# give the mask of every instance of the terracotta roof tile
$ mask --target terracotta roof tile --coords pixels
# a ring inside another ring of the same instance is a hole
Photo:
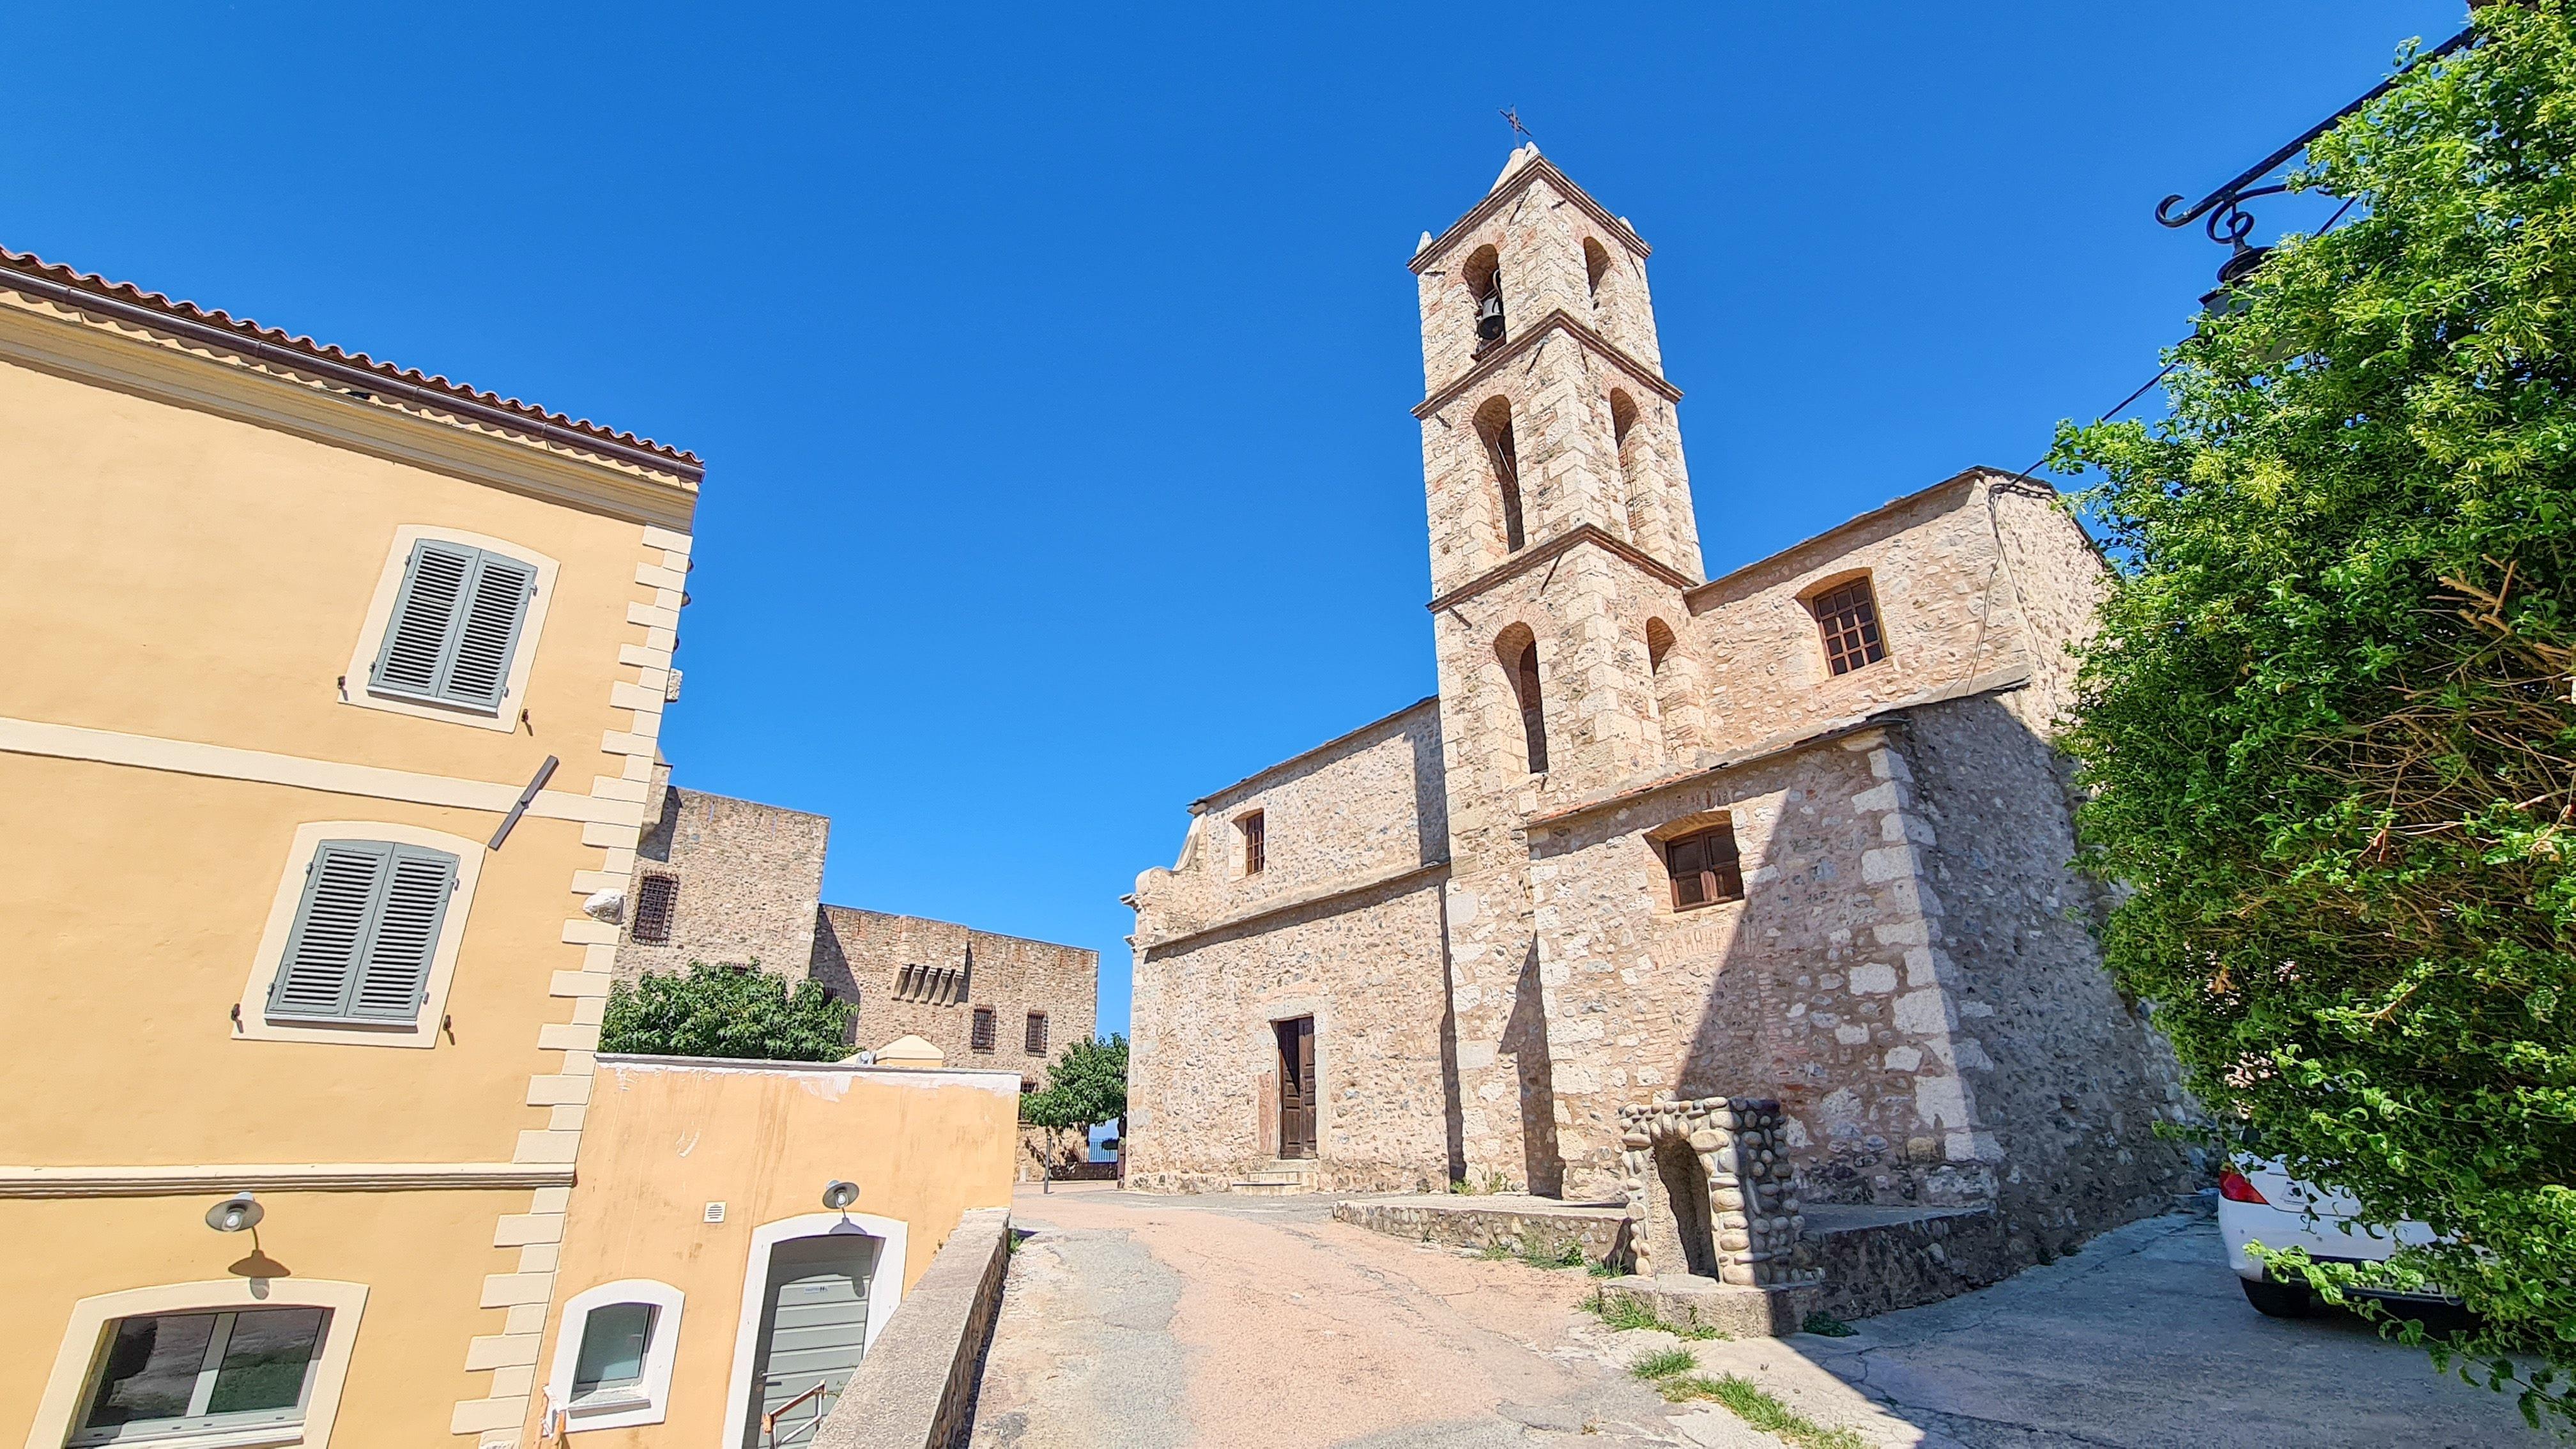
[[[363,372],[407,390],[452,400],[460,412],[483,415],[498,426],[513,425],[542,438],[550,434],[569,434],[597,445],[610,456],[641,454],[630,461],[668,468],[696,482],[704,468],[696,454],[584,419],[576,420],[517,398],[508,398],[439,376],[433,376],[262,325],[247,319],[54,263],[0,246],[0,286],[7,286],[12,275],[53,283],[43,290],[79,293],[163,317],[190,330],[209,329],[334,370]]]

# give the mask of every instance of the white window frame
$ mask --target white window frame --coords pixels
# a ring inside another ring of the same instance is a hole
[[[556,560],[514,541],[433,525],[402,525],[397,529],[344,676],[343,704],[505,732],[516,732],[520,711],[528,705],[527,686],[560,566]],[[424,538],[502,553],[535,569],[536,581],[516,643],[501,704],[495,711],[377,692],[369,687],[415,545]]]
[[[666,1418],[684,1300],[682,1290],[657,1280],[629,1279],[605,1283],[572,1296],[564,1306],[553,1360],[546,1385],[544,1430],[553,1430],[556,1414],[564,1415],[570,1432],[659,1424]],[[641,1381],[630,1390],[620,1390],[613,1396],[595,1394],[589,1404],[574,1399],[572,1389],[588,1317],[593,1310],[623,1304],[650,1304],[657,1310],[647,1345]]]
[[[138,1288],[76,1300],[27,1434],[26,1449],[60,1449],[75,1432],[102,1360],[108,1324],[120,1319],[158,1314],[231,1311],[277,1307],[315,1307],[329,1310],[319,1351],[310,1369],[303,1423],[222,1431],[195,1431],[122,1440],[119,1447],[169,1446],[173,1449],[267,1449],[274,1445],[323,1449],[329,1443],[368,1291],[365,1284],[296,1278],[230,1279]]]
[[[324,821],[299,825],[291,844],[267,921],[235,1012],[235,1041],[294,1041],[429,1049],[436,1045],[485,851],[484,844],[416,826],[364,821]],[[304,1023],[288,1018],[272,1021],[265,1015],[275,977],[281,968],[304,892],[306,869],[325,840],[370,840],[425,847],[454,855],[458,861],[455,889],[444,916],[421,1009],[412,1025],[357,1026],[335,1023]]]
[[[728,1435],[738,1433],[748,1414],[766,1282],[773,1250],[779,1243],[796,1239],[854,1234],[882,1240],[870,1282],[865,1351],[871,1351],[901,1299],[906,1276],[908,1229],[905,1221],[857,1213],[820,1213],[795,1216],[761,1225],[753,1233],[744,1281],[723,1421]]]

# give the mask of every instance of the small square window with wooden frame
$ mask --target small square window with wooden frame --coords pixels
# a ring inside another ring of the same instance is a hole
[[[1241,837],[1243,866],[1242,873],[1248,876],[1262,873],[1266,866],[1266,832],[1264,811],[1255,810],[1237,818],[1236,825]]]
[[[1865,575],[1815,595],[1810,605],[1819,625],[1831,673],[1837,676],[1885,660],[1886,652],[1870,580]]]
[[[1730,821],[1670,839],[1663,844],[1674,909],[1680,912],[1745,898],[1739,853]]]
[[[989,1053],[995,1051],[996,1033],[996,1013],[992,1007],[975,1007],[972,1013],[970,1036],[970,1049],[976,1052]]]

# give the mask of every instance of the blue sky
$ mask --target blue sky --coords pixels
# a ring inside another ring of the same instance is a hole
[[[2061,417],[2098,413],[2151,375],[2221,253],[2148,217],[2160,195],[2208,190],[2377,80],[2400,39],[2455,31],[2458,3],[2168,1],[2157,6],[1987,5],[970,9],[966,7],[84,7],[0,93],[0,243],[690,447],[710,460],[668,749],[684,782],[833,816],[827,898],[1099,948],[1104,1024],[1125,1025],[1132,879],[1175,856],[1189,799],[1431,692],[1411,249],[1479,199],[1513,143],[1495,108],[1514,104],[1550,158],[1644,235],[1712,573],[1755,558],[1970,464],[2027,465]]]

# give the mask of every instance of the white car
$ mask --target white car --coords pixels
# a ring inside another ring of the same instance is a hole
[[[2277,1163],[2247,1158],[2221,1172],[2217,1218],[2232,1267],[2248,1302],[2259,1312],[2272,1317],[2303,1317],[2315,1309],[2316,1294],[2303,1284],[2274,1281],[2247,1247],[2256,1241],[2269,1249],[2303,1248],[2316,1261],[2353,1263],[2382,1261],[2391,1256],[2398,1244],[2430,1243],[2436,1236],[2425,1224],[2405,1220],[2396,1226],[2394,1236],[2355,1221],[2361,1205],[2348,1195],[2289,1177]],[[2453,1301],[2435,1293],[2407,1294],[2388,1292],[2369,1296],[2433,1303]]]

